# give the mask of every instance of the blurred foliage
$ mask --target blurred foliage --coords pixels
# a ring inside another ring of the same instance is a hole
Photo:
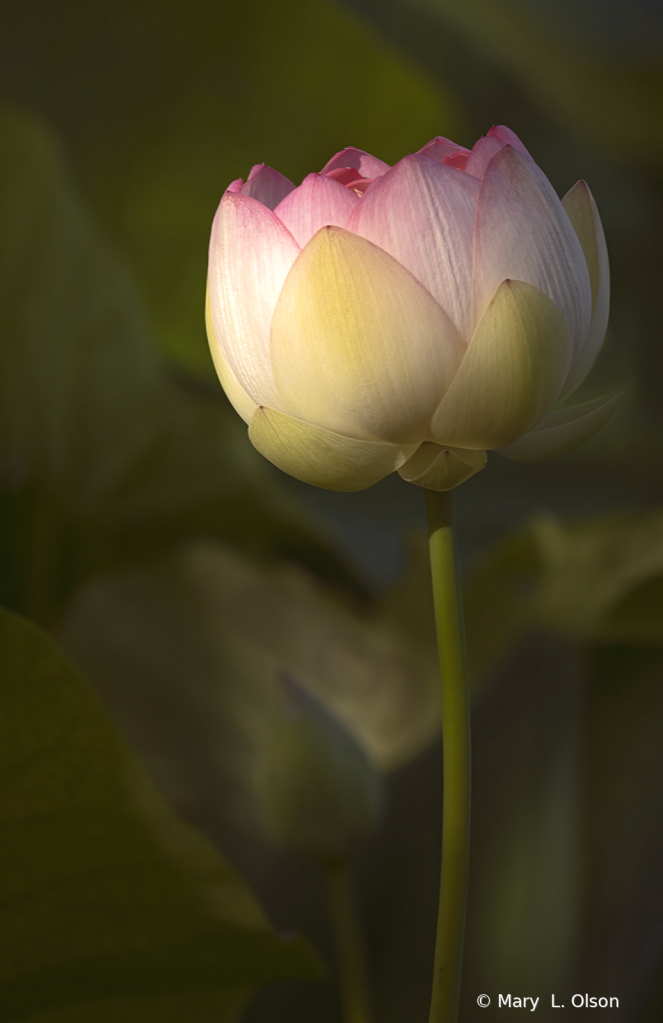
[[[364,610],[298,567],[282,564],[259,568],[219,545],[196,544],[161,559],[90,580],[69,605],[58,633],[70,655],[83,667],[149,767],[170,802],[201,824],[219,816],[241,827],[265,831],[255,790],[269,737],[283,713],[283,694],[277,678],[287,671],[337,719],[380,769],[393,769],[414,757],[439,731],[438,669],[433,633],[423,644],[399,612],[412,603],[412,577],[373,608]],[[426,613],[430,607],[430,580],[417,593]]]
[[[85,682],[36,626],[4,610],[0,614],[0,673],[3,681],[0,750],[3,784],[0,812],[2,827],[2,964],[0,982],[0,1018],[66,1022],[93,1017],[107,1021],[183,1019],[234,1020],[248,986],[278,977],[319,974],[317,960],[301,940],[279,941],[243,882],[200,837],[183,825],[156,795],[147,777],[117,735]]]
[[[407,6],[420,7],[463,33],[492,61],[500,65],[561,122],[620,157],[649,168],[660,168],[663,164],[663,125],[659,116],[663,97],[663,22],[651,20],[654,31],[658,28],[659,46],[640,53],[616,53],[596,43],[596,32],[579,33],[573,10],[556,4],[519,3],[514,0],[401,0]],[[604,15],[598,6],[595,15],[598,22]],[[628,13],[633,17],[633,5],[628,4]]]
[[[587,645],[604,644],[663,646],[663,512],[657,511],[578,521],[562,521],[550,515],[538,515],[494,550],[481,565],[466,588],[465,607],[472,662],[477,675],[491,668],[525,632],[545,629]]]
[[[0,74],[17,100],[28,100],[60,122],[93,206],[118,241],[143,291],[159,345],[169,357],[193,371],[213,373],[202,321],[210,224],[223,191],[235,177],[247,178],[251,165],[265,161],[296,181],[324,165],[334,152],[352,144],[391,162],[420,147],[435,134],[455,132],[459,122],[452,101],[391,47],[384,44],[354,15],[325,0],[249,0],[241,4],[172,0],[126,0],[110,5],[97,2],[45,4],[40,0],[8,4],[0,16],[0,34],[11,40],[11,52],[0,52],[5,70]],[[29,83],[15,66],[22,47],[32,60]],[[43,65],[35,60],[34,45],[42,46]],[[41,19],[38,43],[35,39],[34,21]],[[54,49],[48,24],[58,41]]]
[[[0,163],[0,310],[4,325],[0,348],[0,549],[2,601],[43,621],[50,621],[77,580],[116,561],[163,548],[192,533],[219,533],[261,555],[276,551],[306,560],[319,570],[351,582],[351,575],[279,491],[264,460],[249,446],[243,425],[228,405],[182,391],[166,378],[151,345],[139,302],[122,269],[97,234],[72,185],[56,145],[41,124],[7,109],[0,112],[3,145]]]

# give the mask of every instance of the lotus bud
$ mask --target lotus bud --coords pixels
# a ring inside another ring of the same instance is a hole
[[[289,851],[320,864],[331,864],[345,858],[368,837],[378,822],[384,800],[382,779],[361,748],[342,726],[291,676],[284,673],[279,678],[283,699],[281,714],[274,719],[257,768],[256,789],[264,820],[270,836]]]
[[[227,188],[213,223],[209,255],[207,326],[213,359],[227,396],[248,425],[252,444],[280,469],[305,482],[338,491],[361,491],[395,470],[408,481],[432,490],[450,490],[483,467],[488,449],[519,461],[540,461],[571,450],[594,434],[611,416],[624,394],[569,407],[555,408],[585,378],[604,340],[609,312],[609,269],[605,238],[594,199],[584,181],[575,185],[561,201],[517,136],[506,127],[494,127],[469,150],[441,137],[391,166],[353,147],[342,151],[298,186],[262,164]]]

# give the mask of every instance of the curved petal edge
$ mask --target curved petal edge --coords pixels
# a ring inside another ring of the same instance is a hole
[[[236,411],[248,425],[257,406],[237,380],[224,355],[215,333],[210,302],[209,289],[207,289],[205,307],[205,320],[210,351],[219,380],[226,395]]]
[[[449,448],[430,442],[423,442],[412,457],[398,469],[399,475],[406,481],[433,491],[448,491],[461,484],[485,466],[487,458],[486,451]]]
[[[606,424],[623,401],[631,388],[625,388],[610,396],[597,399],[575,406],[554,410],[547,414],[536,428],[508,446],[497,449],[497,453],[511,460],[530,463],[542,462],[552,458],[566,454],[588,440]]]
[[[256,409],[249,427],[249,438],[256,449],[281,470],[299,480],[321,488],[344,492],[353,492],[365,489],[397,469],[415,452],[417,445],[400,445],[380,441],[362,440],[341,435],[295,418],[265,406],[261,406]]]

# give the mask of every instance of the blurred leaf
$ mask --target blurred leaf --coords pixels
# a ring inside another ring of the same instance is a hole
[[[571,124],[577,133],[642,166],[659,167],[663,161],[663,129],[660,112],[663,96],[663,65],[660,48],[641,55],[607,51],[589,44],[570,19],[554,7],[547,13],[531,3],[518,4],[511,0],[401,0],[405,7],[423,9],[465,35],[482,50],[491,62],[497,63],[526,90],[565,124]]]
[[[60,5],[54,18],[40,0],[23,0],[0,27],[9,47],[0,64],[7,89],[27,93],[40,110],[59,117],[88,193],[137,273],[159,341],[168,356],[194,370],[213,372],[204,333],[203,316],[207,250],[212,219],[225,187],[238,176],[246,178],[253,163],[266,162],[296,180],[322,167],[334,152],[352,143],[391,162],[420,147],[435,134],[453,133],[458,121],[451,98],[344,6],[324,0],[248,0],[240,5],[212,0],[162,0],[157,9],[149,0],[121,0],[111,5],[95,2]],[[78,99],[75,118],[70,117],[72,80]],[[30,63],[29,82],[21,82],[26,73],[17,53]]]
[[[480,675],[499,659],[521,634],[532,629],[547,629],[586,643],[663,644],[663,511],[654,511],[566,522],[551,516],[538,516],[499,546],[484,562],[466,588],[465,605],[470,653],[474,672]]]
[[[317,960],[301,940],[283,942],[274,935],[248,889],[202,838],[182,824],[160,800],[106,718],[88,686],[37,627],[3,609],[0,614],[0,661],[3,680],[0,753],[5,780],[0,801],[2,827],[2,950],[0,974],[0,1020],[29,1019],[66,1023],[85,1018],[85,1002],[96,1020],[232,1020],[244,987],[281,977],[317,975]]]
[[[603,646],[590,651],[586,665],[589,682],[585,699],[585,762],[583,804],[586,833],[586,869],[584,973],[577,990],[606,990],[619,994],[624,1018],[633,1018],[659,984],[663,962],[663,935],[660,924],[663,914],[663,895],[660,866],[663,855],[663,750],[663,656],[661,650],[622,646]]]
[[[194,531],[218,532],[260,551],[280,550],[318,562],[322,569],[343,575],[345,570],[278,490],[269,466],[249,444],[244,425],[218,392],[218,401],[176,388],[166,377],[151,344],[141,306],[124,273],[83,209],[53,138],[39,122],[0,107],[0,313],[4,325],[0,346],[0,484],[3,526],[2,575],[5,600],[43,621],[49,619],[65,591],[83,574],[108,562],[165,546]]]
[[[90,581],[71,602],[59,630],[62,641],[76,661],[83,666],[170,800],[182,811],[198,820],[217,812],[249,826],[260,826],[254,787],[261,753],[282,703],[277,674],[287,670],[332,713],[381,769],[390,769],[414,756],[438,732],[439,720],[436,655],[403,628],[394,627],[395,615],[379,608],[372,612],[351,606],[327,586],[293,565],[258,567],[219,545],[196,543],[161,561],[116,572]]]

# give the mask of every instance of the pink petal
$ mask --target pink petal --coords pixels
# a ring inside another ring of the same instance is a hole
[[[328,225],[343,226],[359,199],[353,191],[329,177],[313,173],[305,178],[301,185],[288,194],[276,208],[274,212],[288,229],[302,248],[320,228]]]
[[[472,242],[479,183],[475,178],[422,156],[407,156],[375,182],[350,215],[345,227],[384,249],[412,273],[438,301],[467,342],[469,338],[469,322],[471,310]]]
[[[331,171],[350,167],[360,172],[356,177],[369,178],[373,179],[383,174],[389,169],[389,165],[367,153],[353,147],[348,147],[332,157],[319,173],[326,174]]]
[[[446,138],[438,136],[433,139],[418,151],[416,155],[422,155],[441,163],[443,161],[448,162],[450,158],[457,156],[469,156],[470,151]]]
[[[263,164],[253,165],[246,183],[240,189],[241,193],[258,201],[271,210],[290,192],[295,188],[294,184],[279,172]]]
[[[243,194],[226,192],[215,215],[210,243],[208,278],[211,314],[215,337],[236,380],[252,401],[281,407],[272,374],[269,343],[272,314],[286,277],[300,250],[295,240],[276,215],[260,202]]]
[[[466,163],[465,169],[466,173],[470,174],[479,179],[483,178],[485,172],[488,165],[495,154],[502,148],[502,144],[495,138],[482,137],[474,145]]]
[[[444,158],[443,162],[445,165],[453,167],[465,172],[469,156],[469,152],[459,151]]]
[[[507,144],[494,156],[484,175],[478,200],[474,247],[474,281],[473,322],[477,323],[501,282],[507,278],[532,283],[551,299],[563,313],[570,327],[575,353],[579,351],[588,331],[591,314],[591,291],[586,262],[577,236],[561,203],[551,187],[544,189],[539,179],[531,174],[522,157]]]
[[[501,125],[491,127],[487,134],[489,138],[497,140],[501,145],[509,145],[519,153],[532,159],[528,151],[519,138],[509,127]]]

